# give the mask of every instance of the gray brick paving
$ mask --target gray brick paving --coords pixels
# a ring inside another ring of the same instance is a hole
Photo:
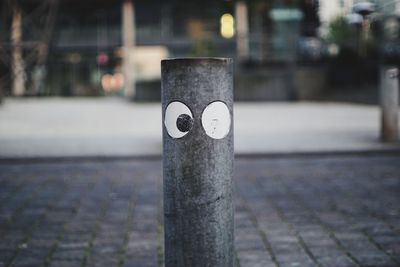
[[[323,156],[252,158],[239,158],[236,163],[235,189],[236,261],[239,267],[296,267],[349,267],[356,266],[385,267],[400,266],[400,155],[349,156]],[[0,162],[0,267],[19,266],[62,267],[141,266],[163,266],[162,197],[161,163],[156,160],[130,160],[80,161],[54,162]]]

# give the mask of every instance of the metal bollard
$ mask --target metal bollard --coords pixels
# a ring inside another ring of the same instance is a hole
[[[164,206],[165,254],[165,267],[234,266],[234,213],[232,189],[233,163],[233,87],[232,60],[224,58],[184,58],[164,60],[161,62],[162,78],[163,144]]]
[[[398,120],[399,98],[399,90],[398,69],[391,67],[384,67],[381,69],[380,82],[380,93],[381,115],[381,137],[382,141],[387,142],[394,142],[398,140]]]

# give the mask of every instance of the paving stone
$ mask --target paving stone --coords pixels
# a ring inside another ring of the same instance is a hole
[[[94,250],[87,259],[87,267],[92,267],[99,266],[97,267],[106,266],[118,266],[120,261],[119,254],[114,251],[103,251],[101,252],[97,250]]]
[[[126,267],[138,266],[145,267],[152,267],[157,266],[157,261],[154,257],[150,256],[148,257],[132,257],[125,260],[123,266]]]
[[[74,267],[81,266],[81,261],[73,260],[52,260],[49,266],[52,267]]]
[[[78,249],[57,249],[54,254],[53,257],[53,259],[57,260],[66,261],[79,261],[83,260],[86,254],[86,251],[82,249],[76,248]]]
[[[12,249],[0,249],[0,265],[1,267],[1,263],[5,265],[5,264],[11,260],[13,256],[16,252],[16,250]]]
[[[238,255],[240,259],[240,266],[243,267],[275,267],[276,265],[265,252],[264,250],[258,251],[260,250],[250,250],[248,251],[242,251],[238,253]]]
[[[236,197],[235,240],[238,260],[242,267],[272,266],[289,267],[299,266],[350,267],[358,265],[348,256],[354,257],[362,266],[386,267],[400,266],[400,237],[399,233],[400,211],[400,155],[371,155],[366,157],[360,156],[321,156],[238,159],[236,163],[235,186]],[[8,199],[0,204],[0,267],[4,267],[13,259],[11,266],[42,266],[46,258],[49,266],[65,267],[156,266],[163,261],[162,254],[163,235],[160,231],[162,219],[162,188],[161,165],[159,161],[145,160],[111,160],[102,162],[95,161],[45,162],[32,163],[28,162],[0,163],[0,199]]]
[[[31,267],[38,266],[42,265],[45,261],[45,258],[28,256],[23,255],[25,256],[20,256],[15,259],[12,264],[12,266],[19,267]]]
[[[354,267],[358,266],[357,264],[351,261],[348,257],[340,256],[335,256],[331,257],[320,257],[319,256],[318,261],[322,266],[337,267]]]

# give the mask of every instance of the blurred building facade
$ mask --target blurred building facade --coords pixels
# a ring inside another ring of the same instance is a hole
[[[231,57],[236,59],[236,98],[244,100],[276,100],[299,99],[318,94],[326,85],[326,74],[319,64],[327,58],[329,50],[321,35],[328,35],[330,22],[336,17],[351,12],[353,0],[194,0],[187,1],[171,0],[90,0],[86,1],[70,0],[8,0],[3,2],[1,11],[3,24],[1,38],[1,86],[5,95],[60,95],[64,96],[87,95],[121,95],[130,78],[136,80],[135,99],[150,100],[159,98],[160,60],[167,57]],[[381,0],[383,8],[394,9],[389,2]],[[395,11],[399,4],[394,3]]]

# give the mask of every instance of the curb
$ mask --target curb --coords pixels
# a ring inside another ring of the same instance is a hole
[[[296,152],[284,152],[262,153],[239,153],[235,154],[235,159],[242,159],[283,158],[323,157],[348,157],[361,156],[365,157],[378,156],[400,156],[400,148],[393,148],[391,149],[367,150],[332,151],[318,151]],[[162,154],[154,154],[152,155],[138,155],[116,156],[108,155],[110,156],[60,156],[50,157],[46,156],[42,157],[0,157],[0,165],[9,164],[41,163],[57,163],[70,162],[74,163],[83,162],[96,162],[119,161],[129,161],[133,160],[138,161],[162,161]]]

